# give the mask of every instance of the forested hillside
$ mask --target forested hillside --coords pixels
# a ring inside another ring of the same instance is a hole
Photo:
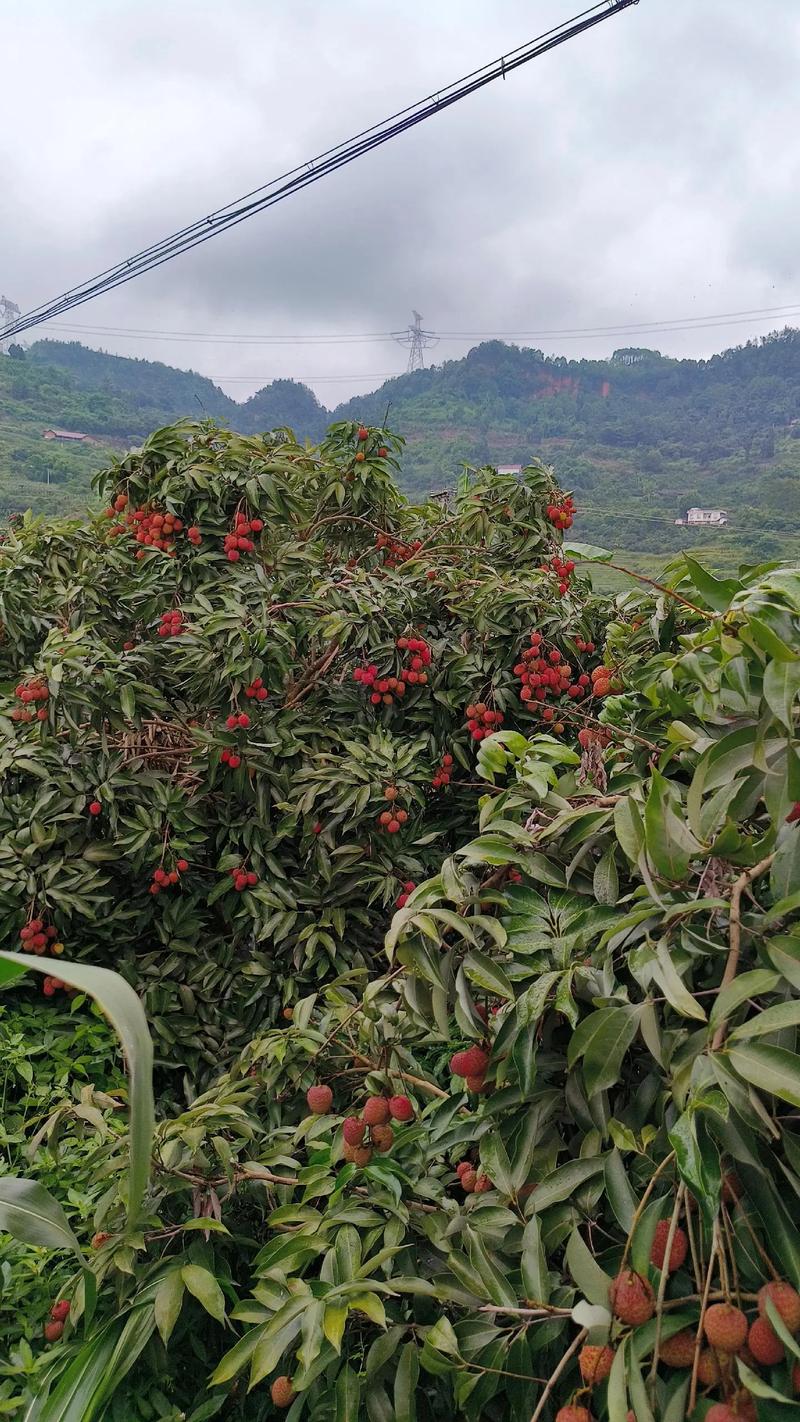
[[[611,360],[568,360],[495,342],[481,344],[462,359],[401,376],[329,413],[308,388],[293,381],[276,381],[240,405],[205,377],[160,364],[108,355],[73,343],[37,341],[20,360],[0,359],[0,514],[25,506],[58,510],[81,506],[87,496],[89,471],[106,463],[109,448],[135,443],[148,428],[185,416],[217,418],[247,434],[289,424],[301,438],[319,438],[329,419],[382,420],[387,410],[407,441],[402,463],[402,484],[415,497],[441,489],[443,478],[452,484],[461,463],[522,464],[535,452],[555,464],[560,479],[577,492],[583,537],[641,551],[663,552],[709,540],[709,535],[673,526],[688,505],[725,508],[730,524],[713,538],[722,563],[744,556],[772,557],[789,550],[800,530],[800,331],[787,330],[702,361],[672,359],[647,350],[619,350]],[[42,443],[42,432],[49,424],[84,431],[101,440],[102,448],[66,448]]]

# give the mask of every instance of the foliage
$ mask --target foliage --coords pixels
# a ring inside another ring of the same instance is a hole
[[[141,992],[155,1031],[160,1107],[152,1153],[131,1133],[131,1169],[151,1168],[140,1218],[128,1214],[128,1161],[115,1136],[91,1228],[72,1222],[84,1255],[70,1291],[72,1313],[38,1384],[31,1422],[279,1416],[275,1379],[291,1377],[293,1419],[548,1419],[574,1397],[600,1420],[703,1418],[711,1400],[745,1386],[765,1419],[790,1407],[797,1327],[761,1303],[787,1358],[771,1366],[721,1352],[718,1382],[700,1345],[706,1309],[729,1297],[754,1318],[759,1288],[775,1274],[800,1288],[800,1053],[800,763],[798,756],[800,570],[765,566],[724,581],[683,557],[664,585],[599,604],[573,572],[563,599],[546,564],[566,555],[545,511],[560,499],[549,470],[532,465],[518,483],[480,470],[464,481],[452,505],[408,506],[391,483],[392,436],[342,424],[315,450],[190,427],[161,431],[102,480],[106,496],[173,511],[203,535],[198,548],[174,532],[174,556],[92,526],[24,524],[0,554],[3,673],[9,688],[47,685],[46,720],[3,720],[0,869],[9,948],[32,914],[56,927],[70,954],[120,969]],[[371,1125],[372,1153],[355,1159],[343,1127],[372,1097],[402,1097],[388,1141]],[[352,673],[372,663],[398,680],[414,652],[396,640],[423,641],[425,674],[389,705]],[[543,666],[569,666],[574,695],[520,699],[541,650]],[[639,1275],[640,1321],[611,1317],[609,1286],[628,1265]],[[222,540],[241,510],[265,525],[231,563]],[[611,1342],[611,1375],[582,1381],[578,1349]],[[465,1083],[449,1067],[454,1050],[473,1047],[489,1065]],[[63,1205],[70,1180],[49,1175],[38,1145],[28,1170]],[[186,859],[177,882],[151,894],[154,869]],[[690,1331],[689,1367],[670,1366],[670,1340]],[[386,804],[408,810],[397,835],[379,825]],[[153,636],[170,608],[183,613],[178,635]],[[603,550],[573,544],[574,561],[608,560]],[[237,892],[229,871],[254,871],[258,882]],[[247,737],[224,724],[247,704]],[[505,717],[486,728],[476,703]]]

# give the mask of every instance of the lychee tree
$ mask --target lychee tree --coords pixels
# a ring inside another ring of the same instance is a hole
[[[6,578],[10,704],[33,715],[3,722],[5,776],[15,798],[0,869],[17,857],[3,900],[13,919],[6,946],[29,948],[45,982],[73,952],[117,968],[137,987],[154,1027],[162,1098],[153,1136],[142,1132],[142,1072],[134,1073],[131,1136],[105,1144],[93,1250],[78,1231],[82,1270],[53,1305],[37,1404],[39,1422],[120,1415],[316,1419],[519,1421],[783,1417],[800,1382],[800,1053],[800,759],[800,573],[767,565],[721,581],[685,557],[657,585],[601,605],[575,577],[574,561],[609,556],[560,539],[574,513],[548,471],[532,465],[519,483],[477,470],[446,506],[406,507],[391,483],[392,436],[348,425],[314,451],[283,438],[249,442],[206,428],[165,431],[120,464],[102,485],[115,517],[83,529],[27,525],[9,544],[24,581]],[[92,992],[91,969],[63,963],[63,982]],[[181,1104],[170,1065],[183,1067],[188,1104]]]

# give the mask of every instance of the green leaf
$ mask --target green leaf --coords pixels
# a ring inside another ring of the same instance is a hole
[[[417,1346],[414,1342],[407,1342],[401,1351],[395,1376],[394,1391],[395,1422],[416,1422],[416,1391],[419,1374],[419,1358]]]
[[[778,975],[766,969],[756,969],[741,974],[724,989],[720,992],[715,1001],[709,1019],[709,1027],[714,1029],[720,1021],[727,1021],[737,1008],[750,998],[760,996],[773,990],[779,981]],[[800,957],[800,942],[797,943]]]
[[[346,1366],[339,1371],[334,1389],[335,1405],[334,1422],[358,1422],[360,1391],[360,1383],[358,1375],[350,1367]]]
[[[687,989],[674,966],[666,942],[662,939],[655,947],[656,963],[652,966],[653,977],[662,989],[670,1004],[680,1015],[705,1022],[706,1018],[705,1010]]]
[[[569,1061],[570,1067],[582,1054],[583,1058],[583,1075],[587,1093],[591,1096],[613,1085],[619,1078],[624,1057],[637,1032],[639,1013],[635,1006],[600,1008],[582,1021],[573,1035],[569,1048]]]
[[[201,1304],[206,1311],[219,1322],[224,1321],[225,1311],[224,1295],[215,1277],[209,1270],[190,1263],[181,1269],[181,1278],[186,1288]]]
[[[765,1035],[800,1024],[800,1001],[796,1000],[777,1004],[761,1011],[730,1033],[729,1041],[738,1041]]]
[[[777,899],[789,897],[800,888],[800,832],[796,825],[788,826],[788,831],[776,850],[770,873],[770,887],[773,897]]]
[[[791,733],[793,729],[793,706],[800,690],[800,662],[770,661],[764,671],[763,690],[764,698],[775,716]]]
[[[726,612],[732,600],[740,589],[740,584],[733,580],[725,580],[715,577],[684,551],[683,560],[690,573],[694,586],[708,606],[718,612]]]
[[[618,841],[629,862],[634,865],[638,863],[645,841],[645,830],[639,807],[631,797],[626,797],[617,803],[614,810],[614,830]]]
[[[738,1074],[758,1089],[768,1092],[800,1108],[800,1056],[781,1048],[758,1043],[730,1047],[726,1054],[731,1065]]]
[[[341,1352],[341,1343],[349,1310],[348,1303],[326,1303],[323,1321],[323,1329],[325,1336],[337,1352]]]
[[[126,720],[133,720],[135,712],[135,695],[132,687],[127,685],[122,688],[120,695],[120,703],[123,714]]]
[[[171,1270],[158,1284],[154,1300],[155,1320],[158,1331],[165,1346],[168,1342],[181,1310],[185,1288],[180,1269]]]
[[[702,1121],[698,1119],[696,1111],[689,1109],[680,1116],[668,1134],[670,1144],[675,1151],[678,1169],[682,1179],[690,1188],[698,1200],[707,1225],[710,1229],[718,1208],[721,1189],[721,1171],[718,1151],[709,1140]]]
[[[482,1137],[480,1144],[480,1158],[483,1169],[502,1193],[508,1195],[513,1194],[514,1184],[511,1163],[502,1140],[498,1132],[495,1131]]]
[[[570,542],[564,544],[563,551],[564,555],[583,561],[604,563],[610,561],[614,556],[613,552],[594,545]]]
[[[33,1181],[13,1176],[0,1176],[0,1228],[22,1242],[50,1249],[69,1249],[82,1258],[80,1245],[70,1226],[61,1206],[44,1187]]]
[[[557,1169],[538,1185],[530,1198],[528,1207],[529,1211],[539,1213],[554,1204],[569,1198],[588,1180],[603,1171],[603,1156],[597,1156],[593,1158],[570,1161]]]
[[[601,857],[595,868],[593,878],[593,893],[597,902],[606,905],[615,905],[619,896],[619,875],[617,869],[614,847],[610,846]]]
[[[610,1276],[604,1272],[583,1240],[579,1227],[575,1226],[568,1242],[565,1254],[566,1265],[570,1275],[584,1298],[593,1304],[608,1307],[609,1301],[609,1291],[612,1281]]]
[[[800,937],[794,937],[790,935],[781,935],[766,941],[765,945],[766,952],[775,969],[796,989],[800,991]]]
[[[670,881],[682,881],[686,876],[690,860],[701,852],[702,846],[688,828],[685,817],[686,813],[676,786],[654,769],[651,775],[651,786],[645,806],[645,841],[648,855],[657,872]]]
[[[526,1224],[522,1238],[521,1275],[526,1297],[537,1302],[545,1304],[549,1302],[550,1289],[546,1258],[541,1238],[541,1227],[538,1218],[533,1214]]]
[[[619,1225],[628,1234],[633,1224],[634,1216],[638,1201],[629,1181],[622,1157],[618,1149],[614,1147],[606,1157],[604,1169],[606,1189],[610,1205]]]
[[[626,1356],[629,1339],[625,1337],[617,1349],[608,1380],[607,1393],[607,1404],[608,1422],[627,1422],[628,1400],[626,1382]]]
[[[0,951],[0,986],[15,979],[29,970],[56,977],[92,997],[116,1031],[122,1045],[130,1081],[130,1116],[128,1192],[128,1229],[135,1227],[149,1177],[154,1123],[154,1109],[152,1075],[153,1048],[142,1004],[134,989],[118,974],[108,969],[41,957],[32,960],[26,955]]]
[[[484,953],[477,950],[470,950],[464,959],[463,966],[468,978],[482,989],[508,1000],[514,1000],[514,990],[505,972]]]

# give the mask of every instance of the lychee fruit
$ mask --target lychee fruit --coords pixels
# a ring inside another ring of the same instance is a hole
[[[493,1183],[486,1173],[478,1173],[474,1187],[474,1193],[484,1193],[492,1189]]]
[[[378,1124],[371,1127],[370,1133],[372,1145],[378,1153],[386,1153],[391,1150],[394,1140],[394,1133],[390,1125],[382,1125]]]
[[[729,1303],[718,1303],[710,1306],[706,1311],[703,1322],[704,1333],[709,1344],[718,1351],[733,1354],[747,1341],[748,1330],[747,1318],[741,1310]]]
[[[739,1414],[727,1403],[716,1402],[708,1410],[705,1416],[705,1422],[741,1422]]]
[[[668,1366],[676,1368],[690,1367],[693,1363],[695,1346],[695,1335],[690,1329],[684,1329],[661,1342],[660,1349],[660,1359]]]
[[[594,1422],[588,1409],[577,1405],[571,1404],[561,1408],[556,1415],[555,1422]]]
[[[454,1054],[450,1061],[450,1070],[452,1074],[465,1078],[483,1076],[488,1066],[489,1060],[488,1054],[481,1048],[476,1045],[461,1052]]]
[[[474,1168],[469,1168],[461,1173],[460,1178],[461,1185],[465,1193],[473,1193],[477,1182],[478,1176]]]
[[[655,1309],[655,1301],[653,1291],[648,1281],[632,1270],[625,1270],[616,1276],[609,1287],[609,1298],[613,1313],[623,1322],[632,1326],[637,1326],[646,1322],[652,1317]]]
[[[355,1147],[361,1145],[363,1141],[366,1129],[366,1125],[364,1121],[359,1118],[353,1117],[348,1117],[343,1124],[343,1137],[345,1142],[350,1146]]]
[[[603,1380],[609,1375],[615,1356],[615,1350],[608,1346],[585,1345],[580,1353],[578,1360],[580,1370],[583,1381],[590,1386]]]
[[[107,1241],[111,1238],[111,1234],[103,1231],[98,1231],[93,1236],[91,1240],[91,1247],[94,1249],[99,1249],[103,1247]]]
[[[324,1115],[329,1111],[333,1101],[333,1093],[330,1087],[326,1085],[317,1085],[311,1087],[306,1094],[306,1098],[309,1110],[315,1114]]]
[[[770,1366],[782,1361],[785,1355],[784,1346],[772,1326],[765,1318],[759,1317],[751,1324],[747,1339],[749,1348],[756,1361],[763,1365]]]
[[[276,1378],[271,1385],[270,1391],[273,1404],[277,1407],[284,1409],[289,1407],[294,1400],[296,1395],[290,1377],[283,1375]]]
[[[51,1320],[44,1325],[44,1337],[47,1342],[57,1342],[62,1336],[64,1329],[64,1323],[60,1320]]]
[[[384,1125],[388,1122],[390,1114],[390,1108],[388,1100],[381,1096],[370,1096],[365,1103],[362,1112],[363,1121],[370,1126],[379,1125]]]
[[[764,1285],[758,1292],[758,1310],[762,1318],[767,1318],[766,1301],[770,1301],[789,1332],[794,1333],[800,1330],[800,1294],[787,1281],[776,1281]]]
[[[482,1073],[481,1075],[470,1075],[464,1078],[466,1089],[474,1094],[478,1094],[484,1089],[485,1083],[485,1077]]]
[[[59,1300],[53,1304],[50,1310],[50,1318],[55,1321],[64,1322],[69,1315],[71,1306],[69,1300]]]
[[[372,1149],[368,1146],[353,1147],[352,1157],[353,1163],[360,1168],[362,1168],[369,1164],[372,1156]]]
[[[714,1386],[720,1382],[721,1372],[719,1362],[715,1352],[710,1348],[705,1348],[699,1353],[697,1374],[699,1381],[705,1386]]]
[[[651,1262],[659,1269],[664,1269],[665,1254],[671,1221],[665,1219],[658,1222],[656,1228],[650,1255]],[[678,1227],[674,1232],[667,1269],[668,1272],[674,1272],[684,1263],[688,1249],[688,1236],[682,1228]]]
[[[407,1122],[413,1119],[414,1113],[414,1109],[412,1103],[408,1097],[403,1095],[390,1097],[388,1103],[390,1116],[395,1120],[401,1122]]]

